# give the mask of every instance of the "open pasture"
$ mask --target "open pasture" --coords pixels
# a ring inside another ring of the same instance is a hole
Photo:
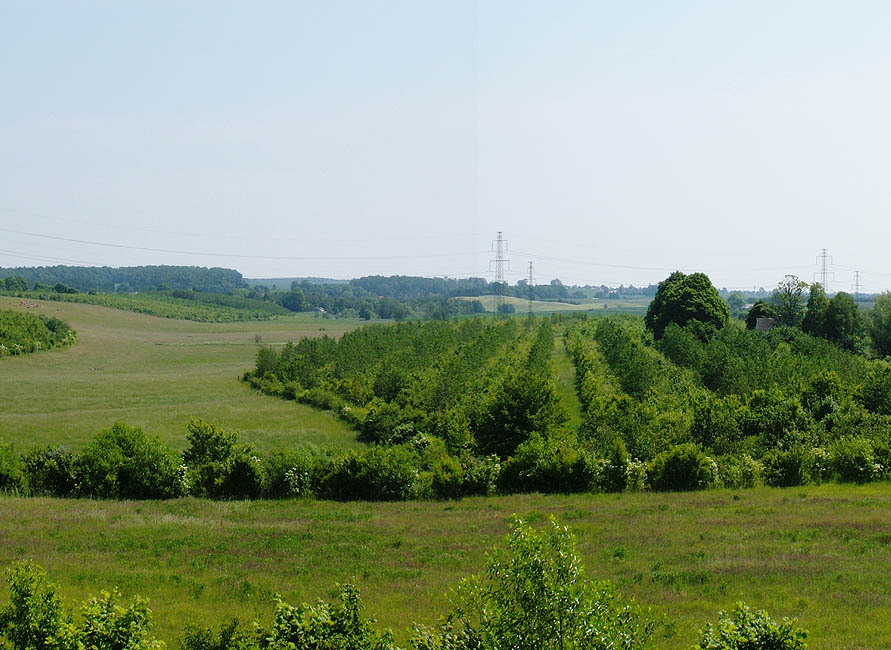
[[[255,393],[238,379],[253,364],[258,342],[265,344],[285,343],[306,336],[339,336],[359,322],[299,316],[274,320],[226,323],[203,323],[166,319],[93,305],[0,297],[0,307],[54,316],[67,322],[77,331],[77,343],[71,347],[0,360],[0,436],[22,450],[34,444],[55,444],[78,448],[100,430],[119,420],[144,429],[149,435],[156,435],[178,449],[185,445],[186,425],[192,417],[202,417],[241,434],[241,439],[263,450],[304,445],[356,446],[355,433],[328,413]]]
[[[797,617],[810,634],[809,647],[815,650],[891,647],[891,491],[886,483],[858,487],[833,485],[784,489],[720,490],[692,493],[549,496],[529,495],[444,502],[338,503],[311,500],[220,502],[190,499],[161,502],[133,502],[0,498],[0,566],[29,557],[45,567],[71,603],[118,584],[127,596],[139,594],[150,599],[159,635],[175,647],[186,623],[217,624],[233,616],[269,620],[276,592],[292,603],[334,598],[337,582],[356,581],[370,613],[404,640],[412,622],[432,624],[447,610],[447,593],[462,577],[483,569],[485,552],[505,537],[512,512],[541,524],[552,513],[573,529],[590,578],[607,578],[669,622],[657,637],[657,649],[689,649],[702,625],[741,599],[776,616]]]

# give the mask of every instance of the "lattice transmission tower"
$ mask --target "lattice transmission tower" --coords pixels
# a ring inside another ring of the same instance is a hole
[[[505,271],[505,266],[509,271],[510,261],[504,257],[507,249],[507,240],[504,239],[502,231],[498,231],[496,239],[492,241],[492,246],[495,257],[490,263],[490,269],[494,265],[496,287],[495,288],[495,312],[499,315],[504,313]]]

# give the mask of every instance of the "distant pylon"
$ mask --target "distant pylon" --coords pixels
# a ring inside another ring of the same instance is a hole
[[[505,264],[509,265],[509,260],[505,259],[504,255],[507,245],[507,241],[503,239],[503,235],[502,231],[498,231],[496,240],[493,241],[493,250],[495,254],[495,259],[491,260],[489,264],[494,264],[496,280],[495,295],[495,310],[496,314],[502,314],[504,309],[504,294],[505,282],[504,278]]]
[[[533,262],[529,261],[528,269],[529,273],[528,282],[528,314],[531,318],[533,311],[533,289],[534,285],[533,266]]]
[[[824,292],[829,293],[828,284],[828,276],[835,274],[828,270],[828,264],[832,264],[832,257],[827,254],[827,249],[823,248],[822,250],[822,254],[817,257],[818,263],[820,266],[819,276],[820,280],[819,280]],[[816,277],[817,273],[814,274]]]
[[[861,275],[858,269],[855,273],[855,284],[854,288],[855,294],[855,300],[859,300],[860,289],[861,287]]]

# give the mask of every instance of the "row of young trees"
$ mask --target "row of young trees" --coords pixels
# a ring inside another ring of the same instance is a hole
[[[656,621],[607,581],[588,580],[571,532],[552,519],[549,527],[540,531],[514,517],[507,542],[488,555],[486,570],[463,580],[452,593],[451,608],[438,627],[414,626],[408,647],[415,650],[642,650],[653,647]],[[86,600],[77,619],[65,608],[57,586],[47,580],[46,572],[29,561],[8,569],[9,603],[0,610],[0,637],[11,650],[164,650],[165,644],[152,636],[151,614],[146,601],[138,597],[123,605],[117,589]],[[391,632],[365,616],[357,587],[349,585],[342,586],[337,603],[292,606],[276,598],[271,623],[243,626],[236,620],[210,627],[205,624],[188,626],[183,632],[182,650],[399,650]],[[754,611],[740,602],[732,613],[720,613],[716,624],[707,623],[699,641],[691,650],[804,650],[807,633],[792,620],[774,621],[765,611]]]
[[[10,310],[0,310],[0,357],[24,354],[56,347],[63,347],[73,344],[76,340],[76,333],[68,324],[54,317],[39,316],[25,312]]]

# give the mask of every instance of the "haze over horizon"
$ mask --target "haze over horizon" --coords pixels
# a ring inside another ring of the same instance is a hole
[[[107,265],[180,264],[236,268],[247,277],[410,275],[490,278],[490,243],[500,229],[509,243],[510,284],[523,277],[530,258],[540,282],[558,277],[567,284],[648,285],[676,269],[707,272],[719,288],[773,287],[786,272],[813,282],[817,256],[824,247],[835,260],[829,291],[852,291],[854,270],[861,270],[863,292],[891,288],[887,249],[891,236],[891,11],[881,2],[838,3],[794,1],[730,3],[414,2],[123,3],[0,2],[0,267],[63,264]]]

